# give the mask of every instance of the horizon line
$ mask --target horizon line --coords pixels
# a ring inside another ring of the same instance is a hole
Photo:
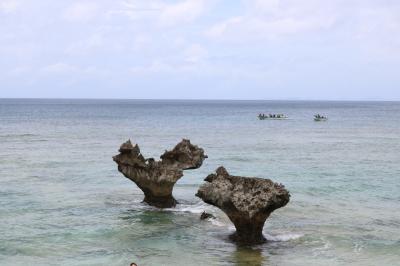
[[[291,98],[283,99],[229,99],[225,98],[221,99],[211,98],[180,98],[182,99],[174,98],[98,98],[70,97],[72,98],[67,97],[63,98],[45,97],[0,97],[0,100],[125,100],[130,101],[128,100],[141,101],[297,101],[320,102],[400,102],[400,99],[391,100],[383,99],[289,99]]]

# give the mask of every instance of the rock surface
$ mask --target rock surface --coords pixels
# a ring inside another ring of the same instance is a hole
[[[138,145],[133,145],[130,140],[122,144],[119,150],[119,154],[112,158],[118,165],[118,170],[126,177],[136,183],[139,188],[144,192],[145,196],[144,201],[150,205],[162,208],[174,207],[177,203],[172,194],[174,184],[183,176],[183,170],[199,168],[207,157],[204,153],[203,149],[191,144],[189,140],[184,139],[175,146],[173,150],[167,151],[162,155],[160,161],[155,161],[153,158],[145,159],[141,153]]]
[[[200,220],[205,220],[211,218],[215,219],[215,216],[211,214],[204,211],[203,211],[200,217]]]
[[[216,206],[226,213],[235,226],[236,231],[231,237],[234,241],[247,244],[257,244],[265,242],[266,240],[262,233],[263,226],[266,220],[273,211],[284,206],[289,202],[290,194],[282,184],[275,183],[269,179],[250,177],[231,176],[224,167],[219,167],[214,174],[208,175],[204,181],[208,181],[200,187],[196,195],[207,203]]]

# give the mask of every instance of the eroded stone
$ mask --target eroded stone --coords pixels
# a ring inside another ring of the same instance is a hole
[[[144,192],[145,196],[144,201],[150,205],[162,208],[174,207],[177,202],[172,194],[174,184],[183,176],[183,170],[199,168],[207,157],[204,153],[203,149],[191,144],[190,140],[184,139],[174,147],[171,151],[167,151],[161,156],[161,160],[157,161],[152,158],[146,159],[143,156],[138,145],[133,145],[130,140],[122,144],[119,150],[119,154],[112,158],[118,165],[118,170],[126,177],[136,183],[139,188]]]
[[[286,205],[289,201],[290,197],[289,193],[282,184],[275,183],[269,179],[251,177],[231,176],[224,167],[219,167],[214,174],[208,175],[204,181],[208,181],[200,187],[196,195],[205,202],[219,208],[226,213],[235,226],[236,232],[230,237],[235,241],[250,244],[257,244],[265,242],[266,240],[262,233],[263,226],[266,220],[273,211]]]

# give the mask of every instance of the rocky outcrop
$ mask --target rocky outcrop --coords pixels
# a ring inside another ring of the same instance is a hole
[[[207,157],[204,153],[203,149],[191,144],[189,140],[184,139],[175,146],[173,150],[167,151],[161,156],[161,160],[157,161],[152,158],[145,159],[141,153],[138,145],[133,145],[130,140],[122,144],[119,150],[119,154],[112,158],[118,165],[118,170],[126,177],[136,183],[139,188],[144,192],[145,196],[144,201],[150,205],[162,208],[174,207],[177,202],[172,195],[173,187],[178,180],[183,176],[183,170],[199,168]]]
[[[215,216],[211,214],[204,211],[203,211],[200,217],[200,220],[213,219],[215,219]]]
[[[262,233],[263,226],[266,220],[273,211],[286,205],[289,201],[290,196],[289,193],[282,184],[275,183],[269,179],[249,177],[231,176],[224,167],[219,167],[214,174],[208,175],[204,181],[208,181],[200,187],[196,195],[207,203],[216,206],[226,213],[234,225],[237,231],[230,237],[235,241],[248,244],[257,244],[265,242],[266,240]]]

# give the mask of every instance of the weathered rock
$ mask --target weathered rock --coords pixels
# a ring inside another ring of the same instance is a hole
[[[204,160],[208,156],[204,155],[204,150],[190,143],[190,140],[184,139],[174,147],[172,151],[165,151],[164,155],[159,156],[164,164],[169,164],[176,167],[184,170],[195,169],[200,168]]]
[[[209,219],[210,218],[215,218],[215,216],[211,214],[204,211],[203,212],[200,217],[201,220]]]
[[[144,201],[150,205],[162,208],[174,207],[177,202],[172,195],[173,187],[176,182],[183,176],[183,170],[199,168],[207,157],[204,153],[203,149],[191,144],[189,140],[184,139],[175,146],[173,150],[165,152],[161,157],[161,161],[155,161],[153,158],[145,159],[141,153],[138,145],[133,145],[130,140],[122,144],[119,150],[120,153],[112,158],[118,165],[118,170],[126,177],[136,183],[139,188],[144,192],[145,196]]]
[[[230,237],[235,241],[248,244],[257,244],[265,242],[266,240],[262,233],[263,226],[266,220],[273,211],[284,206],[289,202],[290,194],[282,184],[275,183],[269,179],[250,177],[231,176],[224,167],[219,167],[214,174],[208,175],[204,181],[208,181],[200,187],[196,195],[207,203],[216,206],[226,213],[235,226],[236,232]]]

